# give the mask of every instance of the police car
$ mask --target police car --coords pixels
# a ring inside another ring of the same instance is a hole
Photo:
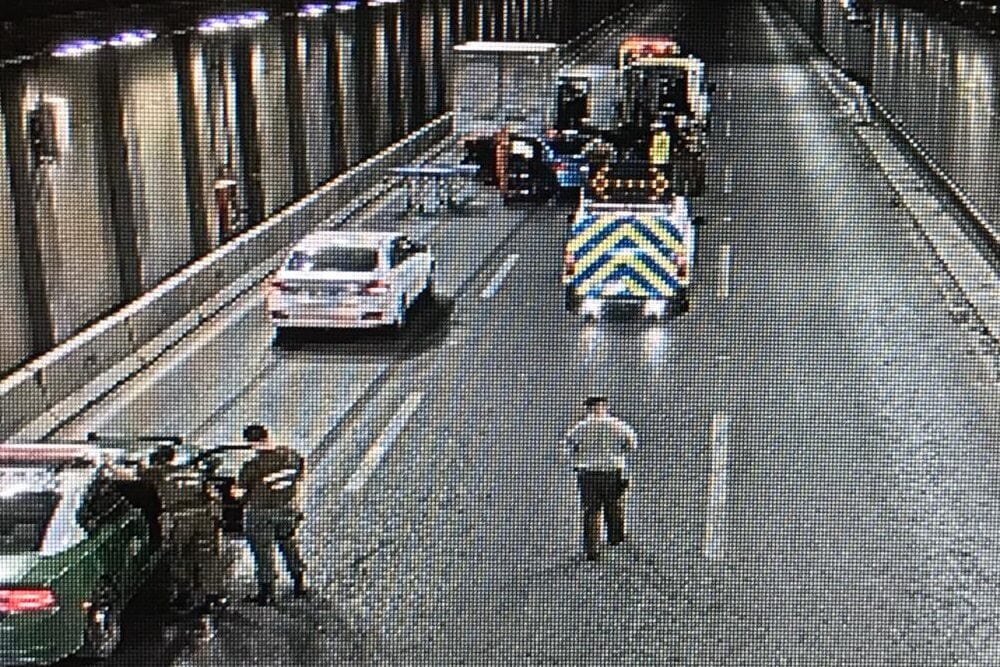
[[[142,508],[144,492],[139,482],[124,481],[113,473],[122,460],[122,451],[83,444],[58,445],[0,444],[0,664],[48,664],[74,654],[95,658],[108,657],[120,643],[122,610],[155,569],[161,554],[150,507]]]
[[[290,328],[321,328],[393,326],[401,328],[405,325],[408,309],[423,295],[433,293],[435,259],[426,245],[399,233],[371,232],[320,231],[309,235],[296,244],[267,285],[266,304],[269,317],[277,335]]]

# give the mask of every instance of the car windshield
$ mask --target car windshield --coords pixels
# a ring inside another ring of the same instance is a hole
[[[564,155],[577,155],[582,154],[588,139],[581,137],[561,137],[550,140],[550,145],[557,154]]]
[[[0,556],[39,551],[49,524],[59,500],[59,495],[52,491],[40,491],[36,492],[18,492],[11,495],[0,495]]]
[[[316,250],[306,251],[294,251],[286,264],[286,269],[294,271],[333,271],[364,272],[373,270],[377,267],[378,259],[378,252],[375,248],[339,246],[334,246]]]

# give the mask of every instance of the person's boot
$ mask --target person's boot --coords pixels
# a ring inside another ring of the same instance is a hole
[[[307,597],[308,591],[305,586],[304,579],[304,573],[299,572],[292,575],[293,583],[293,596],[299,599]]]
[[[251,595],[244,599],[245,602],[253,603],[262,607],[273,605],[274,602],[272,590],[273,586],[272,584],[258,584],[258,591],[256,595]]]

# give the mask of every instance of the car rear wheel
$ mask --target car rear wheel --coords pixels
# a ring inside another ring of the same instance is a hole
[[[273,336],[272,341],[272,346],[280,348],[286,342],[288,335],[286,327],[275,327]]]
[[[121,642],[122,634],[122,612],[114,592],[108,588],[101,588],[90,598],[90,606],[87,612],[87,624],[84,636],[84,645],[80,652],[82,657],[103,659],[111,656]]]
[[[582,300],[571,287],[567,287],[565,290],[564,302],[565,308],[568,312],[576,312],[579,308]]]
[[[423,297],[426,302],[431,302],[434,300],[435,292],[435,275],[434,268],[433,265],[428,276],[424,290],[421,296]]]

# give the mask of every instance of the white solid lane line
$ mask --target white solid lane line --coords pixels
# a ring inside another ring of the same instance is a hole
[[[493,277],[490,282],[481,293],[480,297],[484,299],[488,299],[494,296],[500,289],[506,277],[519,259],[519,254],[511,254],[505,261]]]
[[[718,296],[722,298],[726,298],[730,296],[731,282],[731,268],[732,258],[731,245],[727,244],[720,245],[719,262],[719,275]]]
[[[712,420],[710,432],[711,466],[707,495],[706,522],[703,551],[705,558],[713,562],[724,557],[726,542],[726,508],[728,493],[729,440],[730,416],[723,414],[714,414]]]
[[[397,411],[386,427],[369,448],[357,469],[344,488],[344,493],[352,493],[361,489],[398,437],[409,420],[419,407],[423,399],[423,392],[414,392],[409,395]]]

